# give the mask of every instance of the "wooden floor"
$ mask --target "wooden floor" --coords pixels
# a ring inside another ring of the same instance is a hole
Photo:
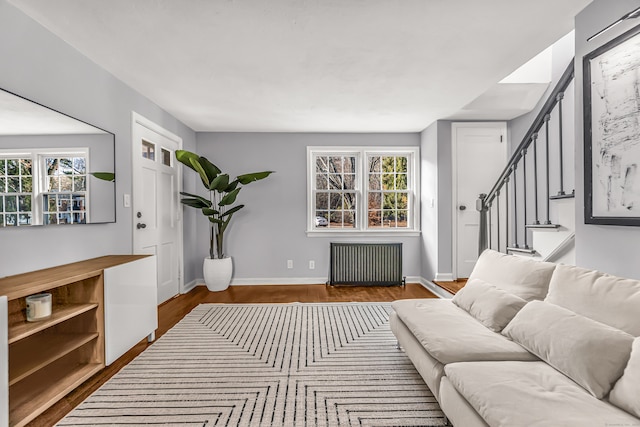
[[[436,298],[433,294],[419,284],[408,284],[404,287],[328,287],[324,285],[296,285],[244,286],[230,287],[227,291],[212,293],[204,287],[198,287],[186,294],[178,296],[161,305],[158,309],[159,326],[156,332],[156,338],[160,337],[200,303],[279,303],[302,302],[388,302],[399,299],[424,298]],[[114,363],[92,377],[33,421],[27,426],[52,426],[149,346],[144,339]]]
[[[434,283],[454,295],[461,289],[465,286],[467,282],[467,278],[463,278],[453,281],[438,281]]]

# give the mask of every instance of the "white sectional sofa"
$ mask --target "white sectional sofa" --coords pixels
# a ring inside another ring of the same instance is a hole
[[[625,279],[582,268],[535,261],[487,250],[480,257],[466,285],[452,300],[436,299],[402,300],[392,303],[391,327],[400,344],[436,397],[454,427],[497,426],[507,427],[556,426],[640,427],[640,337],[640,281]]]

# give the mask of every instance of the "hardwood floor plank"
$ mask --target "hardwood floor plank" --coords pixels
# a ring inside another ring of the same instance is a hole
[[[188,293],[169,300],[158,307],[158,328],[156,332],[156,338],[160,337],[170,329],[196,306],[202,303],[284,303],[301,302],[308,303],[319,302],[389,302],[400,299],[427,298],[437,298],[422,285],[409,283],[404,287],[355,287],[349,286],[333,287],[322,285],[279,285],[233,286],[222,292],[209,292],[205,286],[197,287]],[[31,427],[48,427],[55,424],[137,356],[150,345],[145,338],[112,364],[96,374],[27,425]]]

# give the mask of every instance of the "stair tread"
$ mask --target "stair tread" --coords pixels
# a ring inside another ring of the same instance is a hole
[[[507,247],[507,251],[517,252],[521,253],[534,254],[536,253],[535,249],[531,248],[511,247]]]
[[[528,228],[532,228],[551,229],[555,229],[560,227],[560,225],[558,224],[526,224],[525,227]]]
[[[564,199],[575,198],[575,191],[574,189],[571,193],[561,194],[559,193],[555,195],[550,196],[549,199],[552,200]]]

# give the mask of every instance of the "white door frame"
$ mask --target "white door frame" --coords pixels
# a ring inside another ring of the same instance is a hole
[[[176,143],[181,150],[183,146],[183,141],[181,137],[165,129],[157,124],[132,110],[132,131],[131,135],[132,157],[131,163],[132,171],[132,191],[135,198],[135,192],[136,184],[140,179],[139,170],[135,165],[135,159],[141,155],[139,145],[133,140],[135,133],[135,127],[140,126],[148,129]],[[183,238],[184,230],[183,217],[180,203],[176,215],[176,220],[178,224],[178,245],[177,250],[178,258],[179,293],[184,293],[184,259]],[[135,210],[132,203],[131,216],[132,214],[132,249],[136,247],[136,224],[138,221]],[[182,191],[182,168],[181,163],[176,161],[177,183],[177,192]],[[179,200],[179,194],[176,199]]]
[[[496,127],[501,126],[505,140],[504,145],[505,167],[508,156],[508,142],[507,123],[504,121],[497,121],[493,122],[455,122],[451,123],[452,153],[452,199],[451,203],[452,209],[451,215],[452,221],[452,280],[458,280],[457,246],[458,228],[457,201],[458,197],[457,184],[458,179],[457,175],[458,171],[457,155],[457,129],[461,128],[478,127]],[[492,190],[488,187],[487,191]],[[473,208],[475,211],[475,204]]]

